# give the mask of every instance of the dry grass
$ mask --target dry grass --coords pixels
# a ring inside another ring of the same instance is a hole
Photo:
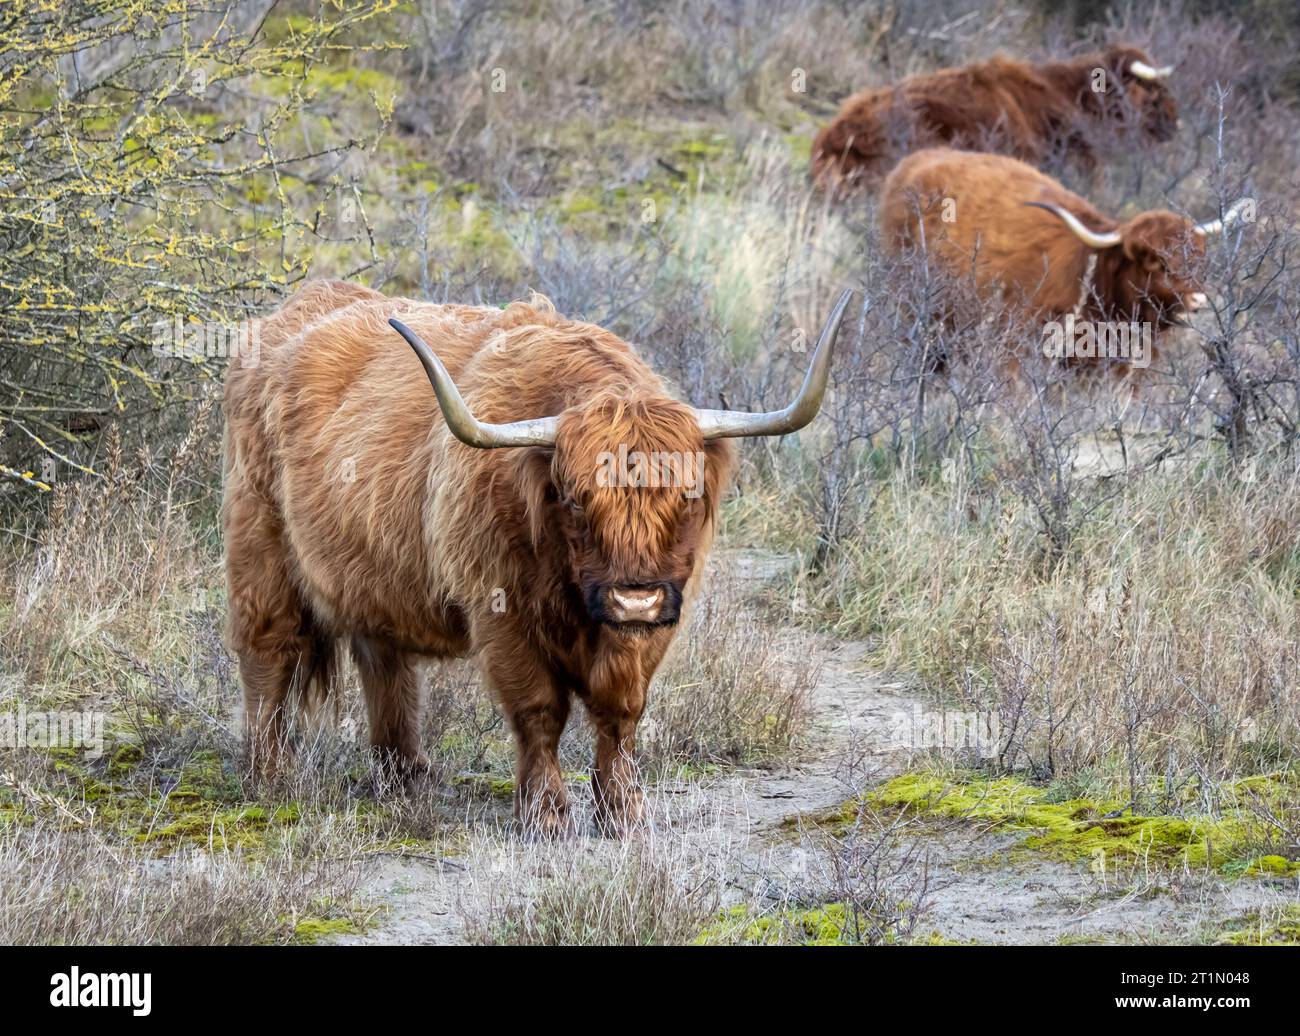
[[[872,945],[908,942],[927,913],[933,881],[927,851],[913,836],[905,817],[881,815],[865,807],[850,822],[831,828],[809,827],[790,845],[780,844],[756,855],[744,836],[752,823],[744,792],[724,782],[708,789],[690,785],[651,795],[652,824],[636,838],[615,842],[587,839],[544,845],[519,843],[484,829],[476,834],[470,854],[487,865],[478,867],[461,888],[457,906],[470,942],[523,945],[805,944]]]
[[[843,631],[877,634],[883,665],[918,672],[939,699],[999,714],[1004,740],[1000,765],[1049,777],[1109,763],[1128,781],[1144,784],[1155,776],[1212,781],[1287,764],[1295,758],[1300,721],[1295,691],[1300,633],[1294,595],[1300,578],[1300,480],[1288,468],[1258,470],[1248,485],[1229,466],[1208,464],[1151,474],[1107,499],[1078,530],[1067,558],[1047,571],[1041,568],[1041,532],[1017,494],[991,477],[979,486],[896,482],[888,486],[857,543],[848,544],[820,585],[822,612]]]
[[[716,800],[706,799],[698,789],[687,788],[682,795],[651,795],[651,826],[635,837],[619,840],[581,838],[566,842],[543,844],[521,842],[485,828],[475,832],[469,854],[482,862],[461,890],[457,906],[470,942],[518,945],[659,945],[688,943],[718,915],[739,839]]]
[[[798,743],[807,726],[809,697],[821,670],[809,651],[807,638],[787,636],[745,604],[741,589],[723,579],[717,581],[694,607],[687,626],[656,681],[638,739],[642,755],[652,766],[676,761],[694,763],[752,763],[785,757]]]
[[[9,945],[58,944],[90,945],[107,944],[224,945],[310,941],[318,930],[357,928],[367,922],[368,912],[352,900],[359,881],[356,850],[338,830],[332,830],[329,854],[280,852],[254,863],[233,853],[187,850],[160,857],[153,851],[114,840],[95,828],[93,816],[78,824],[43,819],[0,826],[0,862],[6,878],[0,884],[0,942]]]
[[[748,901],[731,907],[718,923],[709,929],[702,941],[715,944],[766,945],[888,945],[912,942],[931,905],[930,897],[936,886],[928,848],[910,829],[910,821],[900,814],[884,815],[861,803],[845,821],[827,826],[815,825],[799,829],[796,845],[785,861],[771,864],[757,878]]]

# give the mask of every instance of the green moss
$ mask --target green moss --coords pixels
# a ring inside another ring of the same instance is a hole
[[[499,777],[491,774],[481,773],[462,773],[453,778],[454,783],[487,789],[492,796],[500,798],[512,798],[515,790],[515,783],[513,779]]]
[[[682,760],[670,764],[664,773],[670,781],[679,782],[689,782],[702,780],[717,775],[722,769],[718,764],[707,762],[698,762],[691,760]]]
[[[1248,876],[1264,876],[1287,877],[1295,874],[1297,870],[1297,864],[1283,856],[1274,854],[1269,854],[1245,861],[1243,873]]]
[[[273,823],[282,824],[288,824],[296,822],[301,818],[301,812],[299,806],[294,803],[290,803],[276,807],[272,814],[271,819]]]
[[[139,745],[131,744],[124,744],[116,748],[109,759],[108,772],[115,775],[127,775],[143,760],[143,751]]]
[[[516,785],[513,778],[502,777],[487,773],[473,773],[467,772],[456,775],[453,779],[453,783],[487,789],[496,798],[513,798]],[[566,782],[589,783],[592,776],[586,772],[565,771],[562,776]]]
[[[562,210],[567,216],[574,217],[588,213],[601,211],[602,206],[599,200],[589,195],[571,195],[563,205]]]
[[[844,909],[842,903],[830,906],[804,910],[790,910],[768,915],[754,915],[744,906],[734,907],[720,915],[718,924],[704,930],[693,942],[698,945],[718,944],[767,945],[792,942],[802,945],[840,945],[844,927]]]
[[[335,69],[322,65],[314,65],[307,74],[307,88],[312,92],[372,95],[385,107],[390,109],[399,93],[399,82],[392,76],[376,69],[362,68]]]
[[[940,946],[962,946],[977,945],[974,941],[957,940],[950,938],[935,930],[932,930],[921,935],[915,936],[908,941],[909,945]]]
[[[65,800],[72,812],[93,815],[96,825],[134,843],[152,845],[169,852],[181,847],[262,854],[300,819],[299,807],[291,802],[272,807],[244,801],[244,792],[236,775],[228,772],[218,752],[195,753],[175,772],[164,769],[141,772],[142,752],[136,745],[125,745],[109,753],[100,764],[101,772],[93,772],[87,760],[52,753],[52,770],[57,779],[47,791]]]
[[[679,123],[655,124],[639,118],[594,121],[584,115],[545,131],[545,146],[560,158],[553,172],[555,185],[542,209],[566,229],[597,241],[624,234],[630,226],[654,224],[665,219],[674,206],[684,204],[704,183],[710,191],[725,191],[744,177],[744,163],[735,139],[702,127],[683,128]],[[629,168],[640,171],[635,181],[626,179]]]
[[[1121,801],[1080,798],[1054,799],[1053,789],[1033,785],[1015,777],[987,778],[969,774],[952,776],[920,771],[899,776],[870,792],[865,799],[870,806],[902,809],[924,816],[956,819],[1025,834],[1018,847],[1064,861],[1090,861],[1095,866],[1140,862],[1214,869],[1228,875],[1300,875],[1300,861],[1275,855],[1258,857],[1255,849],[1263,834],[1243,804],[1247,788],[1259,797],[1275,799],[1294,787],[1295,775],[1283,774],[1254,777],[1226,785],[1221,798],[1230,805],[1219,817],[1127,814]],[[854,799],[840,810],[839,823],[852,823],[861,804]]]
[[[344,918],[306,918],[297,922],[294,928],[294,942],[303,945],[314,944],[324,937],[342,934],[356,934],[359,930],[354,921]]]
[[[279,16],[267,17],[263,27],[263,33],[269,43],[280,44],[296,36],[310,33],[316,22],[307,15],[299,14],[291,14]]]
[[[1217,940],[1218,944],[1233,945],[1264,945],[1287,946],[1300,945],[1300,905],[1292,904],[1281,910],[1264,912],[1257,911],[1231,922]]]
[[[734,907],[720,914],[717,923],[704,930],[691,942],[695,945],[789,945],[822,946],[857,945],[872,942],[868,935],[879,928],[864,912],[847,904],[836,902],[809,908],[794,908],[756,916],[745,905]]]
[[[186,794],[177,799],[175,791],[167,799],[168,812],[159,817],[158,822],[138,831],[135,837],[140,843],[176,842],[223,851],[236,849],[258,851],[265,849],[268,832],[288,825],[297,819],[297,812],[278,810],[271,814],[262,806],[252,804],[214,810],[203,799]]]
[[[673,157],[683,164],[699,166],[725,159],[734,151],[731,141],[724,135],[717,134],[710,135],[689,139],[676,143],[672,150]]]

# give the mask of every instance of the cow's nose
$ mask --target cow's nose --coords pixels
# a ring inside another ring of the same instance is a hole
[[[662,588],[612,588],[610,592],[612,610],[617,621],[626,622],[654,622],[658,620],[664,599],[664,592]]]
[[[1208,303],[1208,296],[1203,292],[1191,292],[1185,298],[1185,308],[1190,312],[1195,312],[1205,307]]]

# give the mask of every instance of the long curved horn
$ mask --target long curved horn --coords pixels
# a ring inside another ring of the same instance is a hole
[[[695,410],[698,423],[704,440],[732,437],[784,435],[801,429],[815,417],[821,405],[827,383],[833,349],[846,310],[852,295],[852,290],[845,290],[838,299],[820,334],[803,383],[794,401],[782,410],[763,413],[752,413],[740,411]]]
[[[1128,68],[1137,78],[1149,81],[1156,81],[1167,77],[1173,73],[1173,66],[1153,67],[1140,60],[1133,60]]]
[[[1039,208],[1049,212],[1058,217],[1083,243],[1094,249],[1102,249],[1117,246],[1122,242],[1122,235],[1118,230],[1099,234],[1086,227],[1080,220],[1067,210],[1052,203],[1031,201],[1023,204]]]
[[[416,333],[395,318],[388,321],[413,349],[429,377],[449,430],[463,443],[478,448],[491,448],[554,445],[559,420],[554,416],[497,424],[481,422],[473,415],[444,366],[433,351]]]
[[[1249,209],[1253,203],[1253,198],[1241,198],[1229,208],[1221,218],[1196,225],[1193,232],[1203,235],[1216,234],[1230,227],[1239,219],[1243,212]]]

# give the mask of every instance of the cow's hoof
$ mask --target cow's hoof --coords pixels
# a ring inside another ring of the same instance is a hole
[[[516,797],[515,808],[516,821],[527,839],[536,841],[565,839],[574,835],[575,830],[565,794],[554,790],[549,790],[533,796]]]
[[[273,743],[251,747],[248,753],[249,770],[255,781],[270,785],[274,785],[287,778],[294,771],[295,753],[290,745],[283,743]]]
[[[569,839],[577,833],[567,810],[552,810],[537,811],[527,819],[519,820],[525,838],[531,841],[555,841]]]
[[[616,796],[598,797],[594,818],[597,830],[607,837],[627,837],[646,830],[649,824],[644,802],[644,796],[639,788],[632,787],[622,791]]]
[[[375,747],[375,754],[381,779],[396,784],[403,784],[431,775],[433,771],[432,763],[424,752],[417,752],[413,754],[406,754],[382,747]]]

